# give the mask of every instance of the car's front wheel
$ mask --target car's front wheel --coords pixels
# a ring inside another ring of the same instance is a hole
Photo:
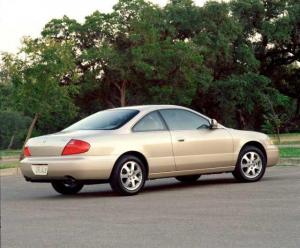
[[[265,172],[266,166],[266,158],[264,154],[259,148],[252,146],[246,146],[246,147],[242,149],[239,155],[237,163],[234,171],[233,172],[234,177],[238,180],[240,181],[247,182],[254,182],[260,180],[263,176]]]
[[[138,158],[134,156],[130,155],[126,155],[119,159],[116,164],[112,173],[110,180],[110,184],[113,190],[118,193],[122,195],[132,195],[136,194],[143,188],[146,178],[146,171],[145,166],[142,161]]]
[[[188,175],[186,176],[179,176],[175,177],[177,180],[183,183],[191,183],[195,182],[199,179],[201,175]]]
[[[78,193],[83,187],[84,186],[82,183],[74,181],[66,181],[68,182],[60,181],[54,181],[50,183],[53,185],[52,186],[58,193],[67,195],[74,194]]]

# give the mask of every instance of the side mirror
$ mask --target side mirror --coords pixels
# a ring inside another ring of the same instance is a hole
[[[218,123],[215,119],[211,119],[210,128],[213,129],[217,129],[218,127]]]

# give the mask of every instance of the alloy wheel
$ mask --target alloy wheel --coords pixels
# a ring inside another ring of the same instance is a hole
[[[241,168],[244,175],[248,178],[254,178],[258,176],[262,170],[263,166],[262,159],[259,154],[253,151],[251,151],[246,153],[245,153],[241,160]]]
[[[120,172],[120,177],[123,187],[130,191],[133,191],[140,187],[143,181],[143,175],[141,167],[137,162],[133,161],[126,161],[122,166]]]

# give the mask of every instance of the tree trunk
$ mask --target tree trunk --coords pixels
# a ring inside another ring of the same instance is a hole
[[[116,100],[119,101],[120,106],[122,107],[126,106],[126,80],[122,80],[120,86],[119,84],[114,82],[113,85],[117,88],[119,95],[116,96]]]
[[[16,134],[13,134],[10,140],[10,142],[7,148],[7,149],[11,149],[12,146],[14,141],[15,135]]]
[[[276,133],[278,141],[278,145],[279,144],[281,143],[280,134],[280,130],[278,126],[276,128]]]
[[[237,115],[239,125],[239,129],[244,129],[246,125],[246,123],[242,113],[242,110],[241,109],[237,109],[236,111],[236,115]]]
[[[120,88],[120,103],[121,107],[127,106],[126,105],[126,82],[127,81],[123,80]]]
[[[22,151],[20,156],[20,160],[21,160],[25,157],[24,156],[23,152],[26,144],[30,137],[31,137],[33,129],[34,129],[36,123],[39,116],[38,112],[37,114],[36,112],[35,115],[28,130],[26,138],[23,144]]]

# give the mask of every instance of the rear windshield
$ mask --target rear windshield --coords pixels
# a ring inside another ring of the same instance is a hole
[[[65,129],[63,131],[86,130],[110,130],[117,129],[124,125],[136,115],[137,115],[139,111],[138,110],[126,109],[120,109],[116,110],[107,110],[98,112],[83,119],[79,121]]]

